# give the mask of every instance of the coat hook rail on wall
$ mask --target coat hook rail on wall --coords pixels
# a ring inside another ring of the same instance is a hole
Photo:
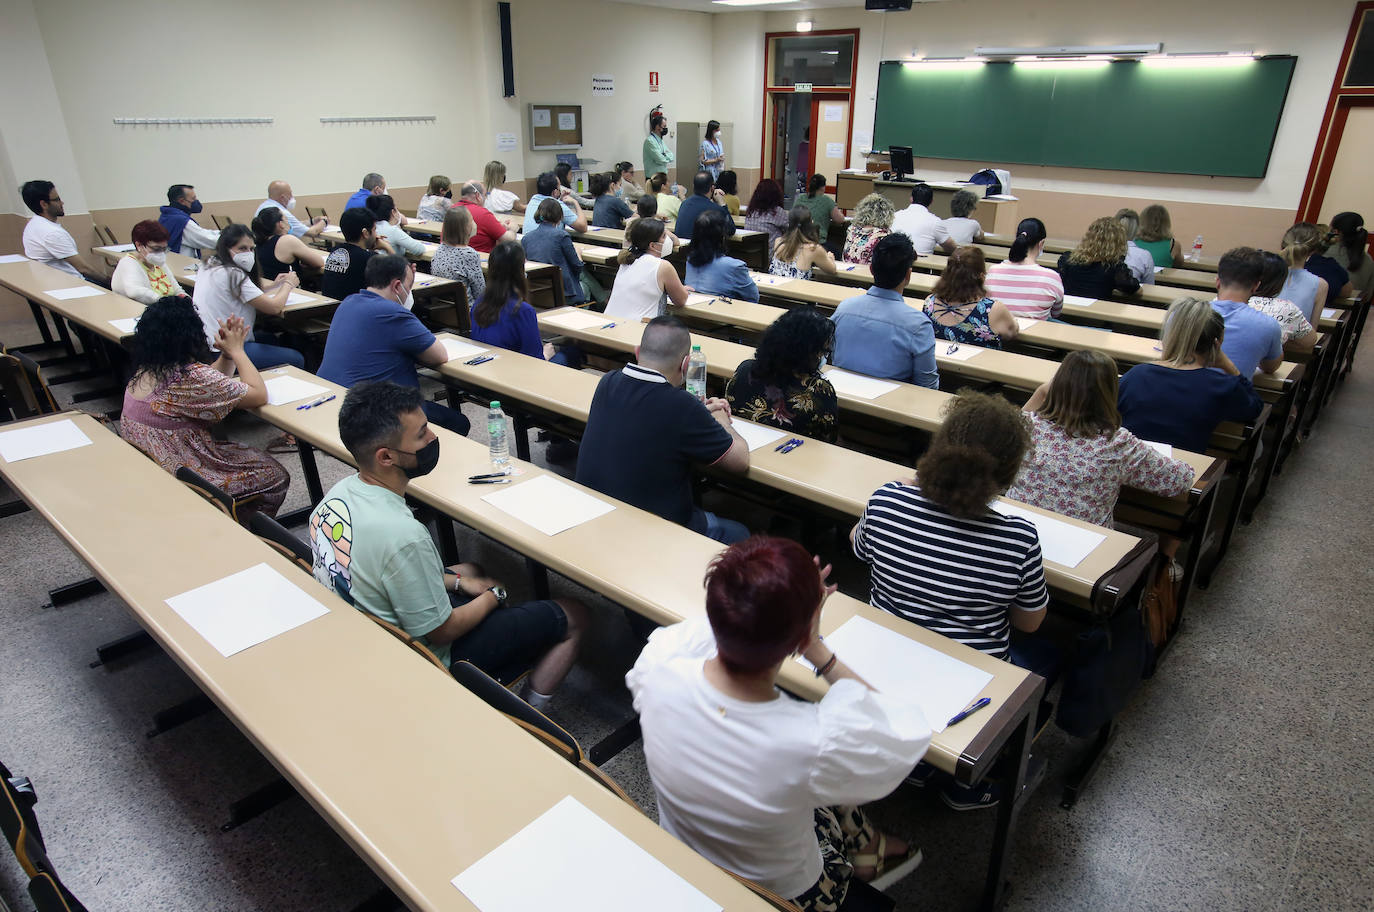
[[[271,124],[275,120],[270,117],[241,117],[239,118],[114,118],[113,123],[117,125],[135,125],[139,126],[164,125],[231,125],[254,124]]]
[[[319,122],[326,124],[388,123],[413,122],[433,122],[438,119],[435,115],[403,115],[399,116],[354,116],[320,117]]]

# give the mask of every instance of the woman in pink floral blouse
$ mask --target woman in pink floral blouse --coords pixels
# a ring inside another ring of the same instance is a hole
[[[1123,484],[1162,496],[1176,496],[1189,490],[1195,476],[1188,463],[1165,456],[1123,428],[1117,406],[1118,378],[1115,361],[1103,353],[1089,351],[1070,352],[1050,382],[1041,385],[1024,407],[1032,429],[1033,447],[1007,497],[1105,527],[1113,526],[1113,512]]]

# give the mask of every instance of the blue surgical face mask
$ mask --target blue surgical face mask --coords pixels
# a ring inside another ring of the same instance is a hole
[[[623,197],[623,192],[624,190],[623,186],[618,186],[613,194],[618,198]]]
[[[823,370],[829,364],[827,355],[822,355],[820,359],[819,365],[819,369]]]
[[[202,204],[198,199],[191,203],[189,208],[190,214],[197,214],[201,212],[203,208]]]

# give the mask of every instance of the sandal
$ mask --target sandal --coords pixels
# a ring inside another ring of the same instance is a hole
[[[848,860],[855,871],[862,868],[872,869],[872,875],[866,878],[855,873],[856,878],[867,881],[873,887],[880,890],[896,882],[916,868],[922,861],[923,857],[920,849],[909,844],[906,853],[894,855],[887,855],[887,835],[880,832],[871,847],[873,851],[857,854]]]
[[[297,442],[293,435],[287,433],[283,433],[269,442],[266,448],[267,452],[273,454],[284,454],[297,452]]]

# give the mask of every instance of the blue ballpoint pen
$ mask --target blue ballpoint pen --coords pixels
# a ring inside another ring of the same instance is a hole
[[[613,322],[611,323],[605,324],[600,327],[601,330],[613,328],[617,325]]]
[[[297,410],[306,410],[325,403],[336,398],[336,394],[330,394],[329,396],[323,397],[312,402],[297,406]]]
[[[965,719],[974,713],[990,704],[991,700],[987,696],[979,699],[949,720],[947,727],[955,724]]]
[[[783,451],[792,444],[796,442],[796,438],[791,438],[775,447],[775,452],[781,452]]]
[[[800,447],[805,441],[799,438],[795,438],[789,442],[785,448],[781,451],[784,455]]]

